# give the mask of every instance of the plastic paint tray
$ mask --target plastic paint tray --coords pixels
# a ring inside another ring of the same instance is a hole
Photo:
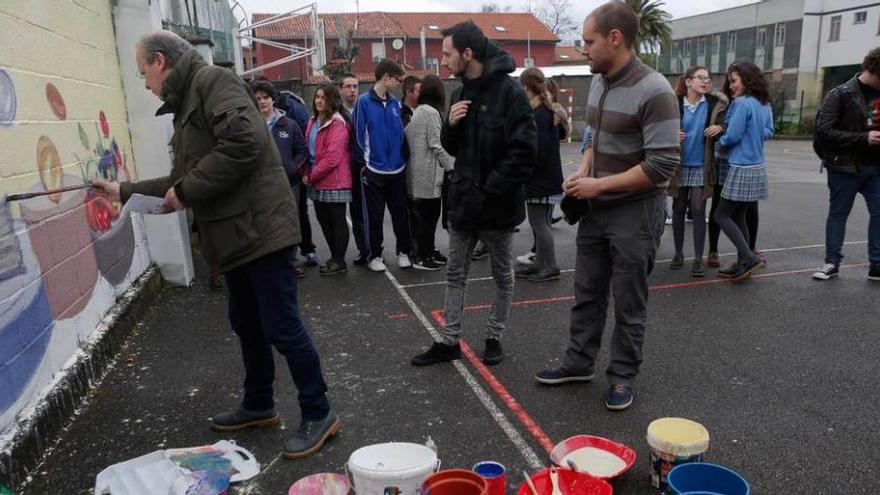
[[[558,474],[559,488],[563,495],[613,495],[613,488],[607,481],[593,477],[588,474],[573,471],[569,469],[557,468]],[[550,469],[546,468],[536,473],[529,475],[539,495],[552,495],[552,484],[550,478]],[[517,495],[532,495],[531,490],[524,481],[518,488]]]
[[[559,467],[568,469],[570,467],[563,464],[563,459],[569,454],[585,447],[591,447],[606,451],[620,458],[627,465],[622,469],[613,475],[607,476],[590,475],[600,479],[612,479],[628,471],[633,465],[637,457],[635,450],[625,445],[603,437],[588,435],[576,435],[566,439],[559,443],[551,450],[550,455],[551,461]],[[588,467],[579,465],[577,467],[579,471],[589,473]]]

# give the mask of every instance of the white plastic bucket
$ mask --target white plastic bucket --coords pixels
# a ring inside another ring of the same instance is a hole
[[[679,465],[691,462],[702,462],[704,454],[709,446],[709,434],[705,427],[699,423],[683,418],[668,417],[655,420],[649,425],[647,432],[647,441],[649,448],[650,472],[652,486],[661,490],[666,490],[668,485],[668,475],[670,471]]]
[[[346,469],[351,478],[353,491],[362,495],[383,495],[387,493],[405,495],[417,495],[422,484],[429,475],[439,469],[440,462],[432,449],[424,445],[412,443],[393,442],[366,446],[354,451],[347,462]]]

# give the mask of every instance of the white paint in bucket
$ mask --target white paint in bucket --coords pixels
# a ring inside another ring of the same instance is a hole
[[[394,442],[366,446],[352,452],[345,469],[351,476],[353,491],[363,495],[382,495],[386,493],[398,493],[402,495],[418,495],[419,489],[428,476],[439,469],[441,463],[433,450],[427,446],[415,443]]]

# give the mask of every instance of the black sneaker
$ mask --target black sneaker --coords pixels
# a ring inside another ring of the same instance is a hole
[[[590,371],[585,373],[577,373],[571,372],[560,367],[561,368],[543,370],[536,373],[535,378],[539,383],[546,385],[556,385],[573,382],[590,382],[595,376],[594,372]]]
[[[358,257],[354,259],[353,264],[356,266],[366,266],[370,260],[368,254],[364,253],[360,253]]]
[[[489,256],[488,250],[483,243],[478,243],[474,250],[472,254],[472,260],[480,260],[484,259]]]
[[[675,255],[670,263],[668,268],[672,270],[676,270],[681,269],[684,265],[684,259],[683,255]]]
[[[306,457],[320,450],[329,437],[336,435],[339,431],[341,427],[341,422],[336,414],[330,411],[325,418],[318,420],[303,420],[297,432],[296,432],[284,442],[282,456],[288,459],[298,459]]]
[[[740,262],[738,261],[724,269],[719,269],[717,272],[718,277],[723,278],[731,278],[738,271],[740,266]]]
[[[441,265],[446,265],[448,261],[447,257],[444,256],[436,249],[435,248],[432,254],[432,257],[435,262]]]
[[[837,276],[839,273],[839,265],[831,263],[825,263],[820,269],[813,273],[812,278],[818,280],[825,281]]]
[[[519,265],[519,264],[515,266],[515,278],[528,278],[538,273],[539,271],[538,267],[531,265]]]
[[[418,270],[432,271],[436,271],[442,269],[442,265],[438,263],[431,257],[425,258],[418,257],[415,260],[412,267]]]
[[[691,276],[693,277],[700,278],[705,276],[705,271],[702,260],[694,259],[692,266]]]
[[[743,281],[749,278],[757,271],[764,267],[766,263],[763,259],[757,258],[750,262],[744,262],[740,264],[738,270],[731,277],[731,282],[738,282]]]
[[[874,266],[870,267],[868,275],[868,279],[874,281],[880,281],[880,265],[876,265],[878,266]]]
[[[275,426],[279,424],[281,420],[279,415],[272,409],[261,411],[252,411],[239,407],[237,409],[220,413],[211,418],[211,427],[216,431],[228,432],[233,431],[237,431],[249,427],[260,427]]]
[[[417,355],[411,359],[412,366],[426,366],[459,359],[461,355],[460,345],[457,343],[453,345],[448,345],[441,342],[434,342],[428,350]]]
[[[319,271],[320,275],[325,276],[329,276],[344,273],[347,271],[347,267],[344,262],[340,262],[333,260],[329,260],[326,264],[320,267]]]
[[[542,269],[529,276],[528,275],[527,279],[532,282],[543,282],[559,280],[561,273],[559,269]]]
[[[482,362],[487,365],[494,365],[500,363],[503,359],[503,352],[500,340],[493,338],[485,339],[485,348],[482,356],[481,357]]]

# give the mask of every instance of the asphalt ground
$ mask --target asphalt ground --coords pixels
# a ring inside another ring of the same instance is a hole
[[[505,361],[488,369],[471,359],[424,368],[411,368],[409,358],[429,345],[443,306],[445,273],[399,270],[393,255],[386,256],[390,271],[379,275],[354,266],[343,276],[320,277],[313,268],[299,286],[301,308],[321,354],[332,401],[344,424],[341,433],[311,458],[292,462],[278,457],[283,439],[299,422],[295,391],[281,359],[277,360],[277,405],[285,426],[222,435],[209,430],[208,419],[214,412],[236,406],[242,374],[238,345],[226,319],[226,293],[210,291],[203,277],[190,288],[166,289],[119,357],[23,493],[91,493],[97,472],[108,466],[158,449],[205,445],[227,437],[252,451],[263,466],[259,476],[232,488],[231,493],[282,494],[300,477],[319,472],[342,472],[349,455],[360,446],[390,441],[425,442],[429,435],[437,443],[444,468],[469,467],[482,460],[497,460],[508,468],[508,493],[515,493],[523,471],[549,464],[548,447],[574,434],[601,435],[634,447],[639,455],[632,469],[612,482],[617,494],[656,494],[649,481],[646,426],[657,417],[678,416],[700,421],[710,431],[711,443],[705,459],[736,469],[749,481],[755,494],[878,494],[880,388],[876,387],[880,285],[867,280],[867,212],[859,198],[848,223],[846,255],[838,280],[817,283],[809,276],[823,261],[827,187],[808,142],[771,142],[766,144],[772,196],[762,204],[758,245],[769,262],[764,272],[738,286],[716,279],[711,269],[704,280],[691,278],[688,270],[668,270],[672,251],[671,227],[667,227],[650,282],[649,322],[634,406],[624,412],[612,413],[605,408],[607,350],[600,354],[594,382],[547,388],[533,381],[535,371],[558,364],[567,343],[573,278],[575,228],[560,222],[554,227],[557,255],[564,272],[560,281],[547,283],[518,282],[504,341]],[[487,261],[474,261],[464,322],[466,342],[478,353],[482,348],[483,328],[493,293]],[[514,240],[516,255],[528,251],[532,240],[526,224]],[[579,155],[576,144],[562,147],[566,171],[575,168]],[[722,234],[723,261],[733,261],[733,248]],[[390,221],[386,219],[386,245],[394,245]],[[438,232],[439,248],[446,252],[446,234]],[[686,236],[685,255],[692,255],[691,238]],[[328,252],[318,233],[319,254]]]

